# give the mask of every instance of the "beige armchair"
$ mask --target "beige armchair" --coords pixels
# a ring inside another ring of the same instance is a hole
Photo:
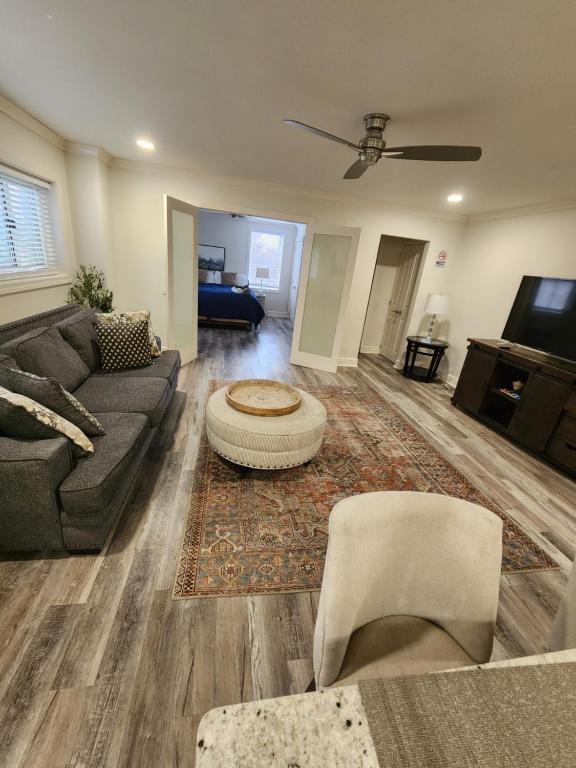
[[[576,648],[576,559],[572,567],[566,591],[553,624],[550,643],[550,650],[555,651],[566,650]]]
[[[490,659],[498,602],[502,549],[502,522],[495,514],[475,504],[443,495],[412,492],[374,492],[347,498],[334,507],[329,518],[329,540],[314,637],[313,660],[316,686],[320,688],[354,683],[361,679],[416,674],[486,662]]]

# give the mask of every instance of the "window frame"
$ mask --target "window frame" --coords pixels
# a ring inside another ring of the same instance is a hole
[[[276,294],[280,293],[282,282],[282,269],[284,264],[284,260],[286,243],[286,233],[283,227],[272,224],[256,222],[251,222],[248,233],[246,273],[247,272],[250,288],[260,290],[264,293],[269,293]],[[255,232],[265,234],[272,234],[281,238],[282,250],[280,257],[278,287],[261,286],[259,279],[255,278],[254,282],[250,281],[250,267],[251,257],[252,235]]]
[[[53,287],[70,283],[70,276],[61,271],[62,261],[62,246],[57,215],[58,199],[56,185],[54,181],[20,169],[0,160],[0,172],[5,175],[28,184],[43,188],[48,190],[48,218],[50,229],[50,234],[53,244],[51,261],[43,266],[33,269],[4,272],[0,272],[0,295],[15,293],[42,288]]]

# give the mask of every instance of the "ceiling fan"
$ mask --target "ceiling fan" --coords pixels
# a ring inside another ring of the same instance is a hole
[[[390,120],[388,115],[381,113],[370,113],[363,117],[366,128],[366,134],[357,144],[317,128],[293,119],[283,119],[285,124],[299,128],[344,145],[358,152],[359,158],[347,171],[344,175],[343,179],[356,179],[362,176],[369,167],[376,164],[382,157],[394,159],[438,161],[476,161],[481,157],[482,151],[480,147],[468,146],[432,145],[410,146],[387,148],[382,134]]]

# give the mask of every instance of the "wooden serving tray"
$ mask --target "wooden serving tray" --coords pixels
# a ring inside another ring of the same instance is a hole
[[[278,381],[262,379],[250,379],[239,381],[231,384],[226,392],[226,400],[229,405],[239,411],[258,416],[278,416],[290,414],[298,409],[301,404],[301,396],[297,389],[287,384]]]

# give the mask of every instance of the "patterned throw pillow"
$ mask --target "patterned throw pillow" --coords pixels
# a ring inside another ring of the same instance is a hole
[[[0,368],[0,385],[14,393],[22,395],[44,406],[78,427],[88,436],[105,435],[105,431],[100,423],[75,397],[62,387],[58,380],[52,377],[40,377],[28,372],[9,368]]]
[[[236,285],[237,277],[237,272],[221,272],[221,281],[223,285],[232,285],[232,286]]]
[[[0,385],[0,432],[11,437],[27,439],[44,439],[64,436],[69,439],[73,455],[79,458],[94,454],[93,444],[79,428],[44,406],[22,395],[11,392]]]
[[[161,351],[158,346],[154,332],[151,323],[150,314],[149,310],[116,313],[101,313],[97,315],[97,323],[100,325],[111,325],[137,323],[141,322],[145,320],[148,324],[148,334],[152,358],[160,356]]]
[[[106,370],[120,370],[151,365],[152,360],[148,332],[148,321],[144,320],[136,323],[97,324],[97,330],[102,360],[102,367]]]

